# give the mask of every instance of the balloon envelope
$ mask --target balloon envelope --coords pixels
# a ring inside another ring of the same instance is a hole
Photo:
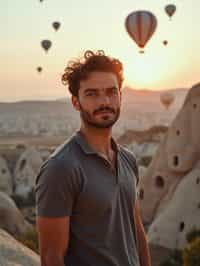
[[[55,22],[52,23],[52,25],[56,32],[60,27],[60,24],[61,26],[60,22],[55,21]]]
[[[50,48],[52,44],[50,40],[42,40],[41,43],[42,48],[47,52]]]
[[[37,70],[39,73],[42,72],[42,67],[38,66],[40,67],[37,67]]]
[[[144,48],[149,39],[151,38],[156,29],[157,25],[157,20],[156,18],[151,12],[147,11],[138,11],[130,13],[126,18],[125,23],[125,25],[126,29],[131,38],[135,41],[140,48]]]
[[[167,110],[172,103],[173,103],[174,99],[174,95],[172,93],[168,92],[163,92],[162,94],[161,92],[160,99],[161,102],[165,107]]]
[[[169,43],[168,42],[167,40],[164,40],[163,43],[165,46]]]
[[[169,17],[172,17],[176,10],[176,6],[172,4],[165,6],[165,11]]]

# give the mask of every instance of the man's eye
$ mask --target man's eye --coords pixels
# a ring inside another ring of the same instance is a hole
[[[110,92],[107,92],[111,95],[118,94],[118,91],[114,88],[108,91]]]
[[[95,92],[90,92],[85,95],[87,96],[96,96],[98,94]]]

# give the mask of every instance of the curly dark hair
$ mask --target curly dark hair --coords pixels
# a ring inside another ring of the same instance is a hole
[[[80,81],[83,80],[87,79],[89,73],[96,71],[109,72],[114,73],[116,76],[118,81],[119,87],[120,88],[121,88],[123,80],[123,66],[121,62],[119,60],[105,55],[104,51],[100,50],[99,50],[95,53],[89,50],[88,50],[84,53],[83,57],[78,59],[79,60],[70,61],[64,71],[64,73],[61,80],[64,85],[68,85],[69,90],[72,95],[78,97],[78,93],[80,86]]]

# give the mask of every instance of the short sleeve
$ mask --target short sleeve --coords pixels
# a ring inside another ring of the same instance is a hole
[[[129,162],[128,163],[132,169],[134,173],[134,176],[136,180],[136,186],[138,186],[139,182],[139,175],[138,164],[136,158],[136,157],[133,152],[128,149],[124,147],[121,147],[121,149],[122,155],[127,159],[125,160]]]
[[[139,172],[137,160],[134,154],[131,152],[131,156],[132,154],[131,158],[132,166],[136,180],[136,196],[138,200],[139,197]]]
[[[136,178],[136,186],[138,186],[139,182],[139,173],[138,164],[136,159],[134,156],[134,170]]]
[[[138,165],[136,157],[133,152],[130,152],[130,158],[129,156],[131,164],[136,178],[136,186],[138,186],[139,182],[139,174]]]
[[[77,196],[79,192],[80,186],[76,173],[72,171],[71,167],[66,167],[65,164],[57,159],[51,159],[43,164],[36,178],[35,188],[36,200],[36,212],[38,216],[49,217],[55,217],[70,216],[72,213],[73,205]]]

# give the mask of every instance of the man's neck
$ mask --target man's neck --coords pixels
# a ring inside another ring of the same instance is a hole
[[[89,128],[82,126],[81,125],[80,131],[83,135],[90,146],[98,153],[105,156],[108,160],[111,157],[113,152],[111,143],[112,131],[111,129],[97,128]]]

